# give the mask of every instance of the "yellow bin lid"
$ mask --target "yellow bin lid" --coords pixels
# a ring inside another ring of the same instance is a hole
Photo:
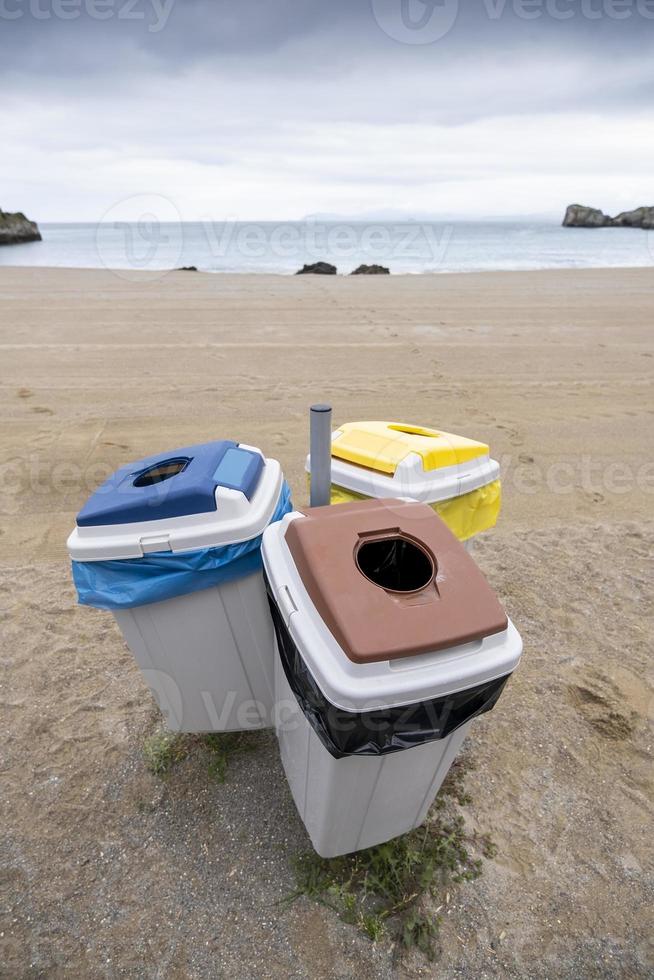
[[[457,435],[430,428],[404,423],[377,421],[362,421],[342,424],[335,434],[332,446],[332,456],[383,473],[395,473],[397,467],[408,454],[416,453],[422,458],[424,471],[429,471],[466,462],[490,454],[488,445]]]

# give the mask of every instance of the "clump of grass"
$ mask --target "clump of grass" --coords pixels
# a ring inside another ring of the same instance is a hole
[[[442,809],[447,805],[448,799],[452,799],[461,806],[467,806],[472,800],[465,787],[465,781],[467,774],[476,767],[469,755],[463,755],[454,760],[440,789],[434,805],[438,809]]]
[[[222,784],[225,780],[230,758],[236,754],[252,751],[259,743],[258,733],[238,732],[226,732],[224,733],[214,733],[200,736],[201,742],[208,759],[207,767],[210,776]]]
[[[196,754],[200,755],[205,762],[208,774],[220,783],[225,781],[230,758],[237,753],[253,750],[259,744],[258,733],[242,732],[232,732],[199,734],[164,732],[158,732],[146,739],[143,748],[143,753],[146,766],[155,776],[166,777],[175,766],[186,758]]]
[[[178,733],[164,732],[155,733],[144,741],[143,753],[146,766],[155,776],[163,776],[177,763],[186,757],[188,751],[184,737]]]
[[[301,855],[296,861],[297,890],[292,897],[305,895],[334,909],[344,921],[357,926],[374,942],[386,937],[397,939],[406,947],[416,947],[431,959],[434,955],[440,917],[426,910],[427,900],[445,893],[452,884],[476,879],[482,872],[482,860],[471,853],[472,848],[486,856],[492,856],[494,846],[487,836],[481,837],[467,833],[462,815],[457,812],[445,815],[446,803],[441,799],[426,824],[408,834],[372,848],[334,859],[322,859],[313,852]],[[467,768],[463,763],[440,792],[447,798],[470,801],[461,786]]]

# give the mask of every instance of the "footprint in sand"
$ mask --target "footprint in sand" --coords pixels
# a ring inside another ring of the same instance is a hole
[[[28,398],[33,397],[33,392],[29,388],[23,387],[18,389],[17,396],[21,398]]]
[[[54,411],[44,406],[34,406],[30,409],[32,413],[42,414],[53,415]]]
[[[497,423],[497,428],[506,432],[510,442],[513,446],[518,447],[524,442],[524,438],[520,432],[514,427]]]
[[[635,713],[625,708],[621,694],[608,678],[599,675],[594,677],[590,676],[582,683],[568,685],[568,689],[574,705],[585,720],[603,736],[613,740],[625,740],[631,736],[635,728]]]
[[[432,379],[436,381],[444,381],[445,375],[441,371],[441,367],[440,363],[436,360],[432,359],[430,363],[432,370]]]

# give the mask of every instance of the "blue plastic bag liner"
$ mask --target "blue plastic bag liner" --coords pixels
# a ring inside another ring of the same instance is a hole
[[[262,568],[261,549],[262,533],[253,538],[237,543],[179,553],[157,552],[134,558],[90,562],[72,561],[72,570],[80,604],[108,610],[125,609],[162,601],[226,583],[253,573]],[[292,509],[290,488],[284,480],[277,505],[269,523],[277,522]]]

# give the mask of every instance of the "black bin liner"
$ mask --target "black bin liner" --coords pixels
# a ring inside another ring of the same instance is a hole
[[[287,681],[307,719],[327,751],[335,758],[350,756],[380,756],[444,738],[468,721],[492,709],[497,702],[510,675],[452,694],[403,706],[360,712],[352,712],[336,707],[321,692],[283,620],[266,579],[270,607],[278,642],[279,654]]]
[[[435,573],[433,561],[426,551],[413,542],[402,536],[393,536],[365,542],[358,548],[356,555],[357,566],[364,576],[377,585],[385,589],[397,592],[412,592],[425,588],[431,581]]]

